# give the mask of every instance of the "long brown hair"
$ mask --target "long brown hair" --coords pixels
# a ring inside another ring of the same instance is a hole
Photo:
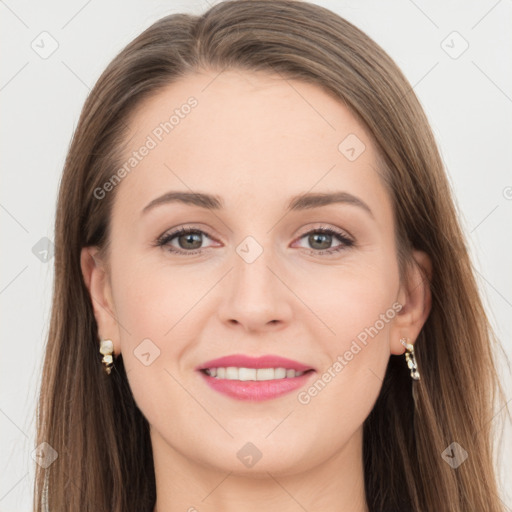
[[[152,511],[157,497],[148,423],[135,404],[120,355],[110,376],[105,376],[100,361],[98,333],[90,297],[81,272],[80,255],[83,246],[108,247],[110,218],[115,190],[99,201],[94,192],[118,170],[129,117],[141,102],[184,75],[202,69],[263,71],[315,84],[344,103],[368,129],[381,158],[379,172],[387,181],[394,206],[398,255],[402,270],[411,260],[411,249],[425,250],[432,262],[432,310],[415,345],[421,380],[412,382],[402,357],[391,356],[379,398],[364,424],[363,439],[366,498],[370,511],[493,512],[502,511],[493,459],[493,418],[495,402],[502,394],[492,357],[494,340],[481,300],[443,165],[429,124],[411,86],[390,57],[376,43],[349,22],[321,6],[294,0],[237,0],[218,3],[202,15],[172,14],[154,23],[116,56],[96,83],[85,104],[67,156],[60,186],[55,229],[55,270],[52,311],[39,401],[37,444],[47,442],[59,455],[46,469],[36,465],[35,511]],[[470,454],[457,469],[450,467],[440,454],[454,441]]]

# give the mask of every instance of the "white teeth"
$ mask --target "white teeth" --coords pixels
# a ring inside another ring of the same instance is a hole
[[[271,368],[259,368],[261,369],[257,369],[256,376],[256,380],[258,381],[271,380],[275,378],[275,369]]]
[[[281,379],[286,377],[286,369],[284,368],[276,368],[274,371],[274,378],[277,379]]]
[[[256,380],[257,374],[257,373],[256,369],[252,368],[243,368],[243,367],[238,369],[238,380],[243,381],[254,380],[252,381]]]
[[[206,372],[209,376],[221,379],[245,381],[260,381],[298,377],[304,374],[304,372],[291,369],[286,369],[281,367],[275,368],[260,368],[260,369],[240,367],[221,367],[217,368],[210,368],[206,369]]]
[[[238,380],[238,368],[236,367],[227,367],[226,369],[225,378],[229,380]]]

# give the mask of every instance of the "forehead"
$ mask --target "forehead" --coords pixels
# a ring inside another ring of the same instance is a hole
[[[139,105],[129,121],[130,130],[122,163],[127,171],[120,185],[118,207],[137,204],[142,207],[153,198],[169,190],[204,191],[225,197],[228,206],[239,207],[253,196],[255,203],[270,196],[286,198],[307,191],[337,191],[346,186],[372,200],[385,200],[377,169],[375,150],[367,132],[341,101],[328,94],[317,85],[265,73],[229,70],[221,72],[203,71],[188,75],[169,85]]]

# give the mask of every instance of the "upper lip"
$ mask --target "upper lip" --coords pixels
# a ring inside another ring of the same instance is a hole
[[[302,371],[313,370],[314,368],[296,361],[276,355],[266,355],[258,357],[253,357],[241,354],[235,354],[222,357],[208,361],[196,367],[196,370],[204,370],[208,368],[229,367],[239,367],[260,369],[263,368],[279,368],[292,369],[298,371]]]

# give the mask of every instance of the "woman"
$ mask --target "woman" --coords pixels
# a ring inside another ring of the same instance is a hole
[[[54,301],[40,398],[38,443],[47,442],[59,455],[52,464],[37,469],[35,510],[193,511],[268,510],[379,511],[502,511],[493,465],[491,421],[495,397],[501,397],[492,356],[490,329],[479,296],[443,166],[427,120],[411,87],[392,60],[360,30],[328,10],[307,2],[224,1],[200,16],[181,14],[162,18],[132,42],[110,63],[86,101],[65,165],[57,208]]]

